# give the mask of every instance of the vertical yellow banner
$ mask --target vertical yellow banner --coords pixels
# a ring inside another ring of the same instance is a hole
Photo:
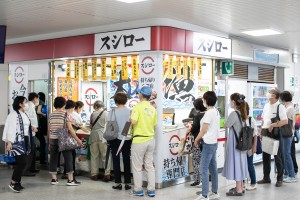
[[[106,64],[107,66],[106,62],[106,58],[101,58],[101,78],[99,79],[104,80],[108,79],[107,78],[106,71]]]
[[[68,81],[71,80],[71,63],[72,62],[68,61],[65,63],[67,64],[66,73],[66,77]]]
[[[74,77],[77,82],[79,79],[79,62],[80,61],[76,60],[74,62]]]
[[[82,73],[83,81],[88,81],[88,64],[86,58],[84,61],[83,59],[82,67],[83,65],[82,69]]]
[[[198,73],[198,80],[202,80],[202,65],[201,58],[197,58]]]
[[[92,79],[93,81],[97,80],[97,60],[96,59],[92,59]]]
[[[188,68],[187,57],[184,57],[183,60],[183,77],[186,81],[188,78]]]
[[[182,77],[181,70],[181,60],[179,56],[178,56],[176,60],[176,75],[177,79],[180,79]]]
[[[134,80],[138,80],[139,76],[138,65],[137,56],[132,56],[132,79]]]
[[[192,80],[194,80],[194,64],[195,64],[193,56],[192,58],[191,56],[189,65],[190,73],[190,77],[188,77]]]
[[[169,74],[169,69],[170,71],[169,66],[169,62],[166,60],[164,60],[164,77],[168,76]]]
[[[123,56],[125,57],[122,57],[122,63],[121,76],[121,80],[127,80],[128,78],[128,71],[127,60],[127,56]]]
[[[173,56],[170,55],[169,57],[169,61],[168,74],[168,78],[173,79],[173,64],[174,66],[173,60]]]
[[[112,57],[111,60],[111,79],[113,80],[117,80],[116,68],[117,66],[117,58],[116,57]]]

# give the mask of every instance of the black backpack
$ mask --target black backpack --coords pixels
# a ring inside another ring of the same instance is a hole
[[[241,151],[251,150],[253,143],[253,136],[254,128],[251,127],[251,118],[249,118],[249,122],[250,126],[247,126],[246,122],[244,127],[242,121],[240,114],[238,113],[240,112],[235,111],[237,114],[240,122],[242,126],[241,132],[240,133],[238,138],[238,136],[234,128],[235,127],[231,127],[233,128],[237,143],[235,148]]]

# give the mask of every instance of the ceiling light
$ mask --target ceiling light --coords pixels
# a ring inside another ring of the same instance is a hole
[[[116,0],[118,1],[126,3],[138,3],[139,2],[146,1],[148,0]]]
[[[242,33],[253,36],[262,36],[275,35],[282,34],[282,32],[272,29],[261,29],[257,30],[251,30],[243,31]]]

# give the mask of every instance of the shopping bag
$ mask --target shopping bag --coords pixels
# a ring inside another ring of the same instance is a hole
[[[265,136],[262,139],[262,151],[271,155],[277,155],[279,147],[279,141],[275,139]]]
[[[180,140],[180,154],[184,155],[185,154],[190,154],[192,150],[194,142],[194,136],[189,132],[190,133],[186,133],[186,136]]]
[[[16,162],[14,157],[10,155],[4,154],[0,154],[0,162],[3,162],[11,165],[15,163]]]

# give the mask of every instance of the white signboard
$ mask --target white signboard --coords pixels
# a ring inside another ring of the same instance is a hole
[[[231,43],[231,39],[224,38],[220,37],[212,36],[204,34],[194,32],[193,35],[193,53],[198,54],[215,57],[223,58],[227,58],[231,59],[231,49],[232,45]]]
[[[127,30],[112,32],[103,33],[95,34],[94,54],[100,54],[115,53],[126,52],[143,51],[150,50],[151,48],[151,27],[146,27],[148,28],[144,28]]]
[[[11,64],[10,66],[9,64],[10,78],[10,90],[9,95],[11,108],[12,110],[12,105],[15,98],[15,97],[20,96],[28,97],[28,65],[18,64]]]

